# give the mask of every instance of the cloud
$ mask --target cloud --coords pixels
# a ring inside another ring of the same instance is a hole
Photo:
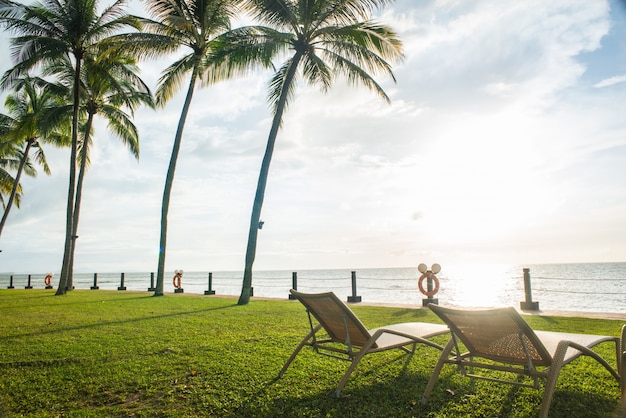
[[[594,87],[599,88],[603,88],[608,87],[619,84],[625,82],[626,82],[626,75],[621,75],[619,76],[614,76],[607,79],[605,79],[593,85]]]

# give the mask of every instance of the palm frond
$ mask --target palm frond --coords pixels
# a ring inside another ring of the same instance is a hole
[[[268,100],[272,108],[274,115],[279,111],[280,99],[285,90],[285,100],[283,110],[287,109],[290,102],[294,95],[295,88],[297,84],[294,79],[293,82],[287,82],[287,75],[291,67],[298,64],[298,60],[296,57],[292,57],[285,62],[273,76],[270,81],[268,89],[269,92],[268,96]]]
[[[334,50],[337,54],[347,54],[347,58],[357,60],[366,66],[370,60],[372,65],[367,66],[370,70],[375,71],[388,66],[378,64],[382,61],[398,61],[403,59],[403,46],[396,33],[388,27],[372,21],[366,21],[347,26],[331,26],[320,29],[316,33],[316,47],[322,47]]]
[[[51,170],[47,162],[47,160],[44,152],[39,143],[36,143],[32,146],[35,148],[34,153],[34,158],[37,163],[41,166],[43,170],[46,175],[50,175],[51,174]]]
[[[139,159],[140,152],[139,139],[139,133],[131,118],[117,106],[105,105],[101,109],[102,114],[106,116],[107,124],[109,130],[122,141],[122,143],[126,146],[136,159]]]
[[[155,94],[157,106],[163,106],[179,89],[186,76],[193,71],[195,64],[195,57],[193,54],[189,54],[177,60],[165,69],[159,79],[159,85]]]
[[[321,86],[322,91],[326,92],[331,87],[333,79],[333,71],[318,55],[312,54],[308,54],[303,57],[303,67],[302,71],[305,79],[310,84]]]
[[[299,15],[297,2],[289,0],[245,0],[242,4],[242,9],[246,12],[250,14],[253,19],[264,23],[280,31],[290,31],[297,27],[301,23],[298,18]]]

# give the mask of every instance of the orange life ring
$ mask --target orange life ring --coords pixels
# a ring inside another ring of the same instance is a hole
[[[180,289],[181,287],[181,275],[182,274],[176,273],[173,278],[173,285],[176,289]]]
[[[51,284],[52,274],[49,273],[45,276],[44,281],[44,282],[46,286],[50,286]]]
[[[438,292],[439,288],[439,281],[435,274],[431,272],[427,272],[423,274],[422,274],[418,281],[418,286],[421,293],[428,297],[432,297],[433,296]],[[432,291],[428,291],[424,289],[423,283],[424,279],[428,279],[427,278],[433,279],[434,287]]]

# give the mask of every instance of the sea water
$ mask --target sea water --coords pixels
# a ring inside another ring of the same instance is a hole
[[[579,263],[571,264],[509,265],[443,265],[441,271],[436,275],[440,285],[438,293],[434,296],[442,304],[462,307],[509,306],[519,307],[519,303],[525,300],[523,269],[528,267],[531,279],[532,301],[538,302],[541,310],[565,310],[569,311],[626,313],[626,263]],[[419,291],[418,282],[421,274],[416,267],[403,268],[303,270],[296,272],[296,284],[298,291],[309,292],[333,291],[343,300],[352,295],[359,296],[364,303],[381,303],[420,306],[425,296]],[[294,287],[294,271],[278,270],[274,271],[254,271],[253,276],[253,291],[255,297],[288,298],[290,288]],[[211,272],[212,279],[211,288],[216,294],[238,296],[241,290],[242,273],[230,271]],[[191,272],[184,271],[181,283],[184,293],[203,294],[208,289],[209,271]],[[125,272],[123,286],[128,290],[148,291],[154,280],[150,272]],[[121,272],[97,273],[97,286],[101,289],[115,290],[121,287]],[[94,273],[75,273],[74,286],[79,289],[88,289],[94,285]],[[173,272],[167,272],[165,280],[164,292],[174,292]],[[34,288],[43,288],[43,274],[32,274],[31,282]],[[24,288],[27,275],[14,275],[15,288]],[[0,277],[0,287],[5,288],[9,285],[9,273],[2,273]],[[53,279],[52,286],[56,285],[57,274]]]

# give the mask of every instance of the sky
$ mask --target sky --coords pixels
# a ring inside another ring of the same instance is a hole
[[[619,0],[529,0],[524,2],[493,0],[398,0],[375,17],[396,30],[404,43],[405,59],[393,65],[396,80],[377,79],[393,101],[389,105],[364,87],[349,86],[340,78],[326,94],[301,82],[285,115],[272,162],[263,210],[255,270],[292,270],[344,268],[411,267],[420,263],[459,264],[505,263],[518,264],[609,262],[626,261],[626,120],[623,103],[626,98],[626,3]],[[196,91],[186,126],[173,187],[168,230],[166,271],[242,271],[253,199],[272,116],[267,101],[268,70]],[[164,181],[186,85],[161,111],[139,110],[134,118],[141,137],[141,157],[137,162],[119,140],[109,135],[104,124],[98,124],[84,191],[75,261],[75,272],[156,272]],[[20,210],[12,210],[0,241],[0,272],[35,273],[61,271],[70,151],[47,147],[46,152],[53,174],[23,179],[24,195]],[[142,77],[153,88],[171,58],[143,63]],[[9,69],[8,33],[0,38],[0,71]]]

